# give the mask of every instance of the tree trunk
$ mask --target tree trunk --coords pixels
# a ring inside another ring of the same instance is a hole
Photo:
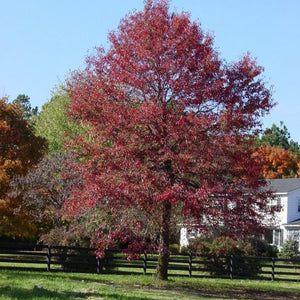
[[[161,280],[167,280],[168,278],[168,274],[169,254],[170,232],[171,207],[170,203],[165,201],[163,204],[163,218],[161,227],[160,232],[159,255],[156,276],[156,277]]]

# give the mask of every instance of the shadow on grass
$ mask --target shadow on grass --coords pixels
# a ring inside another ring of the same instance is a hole
[[[4,271],[3,274],[6,282],[5,286],[0,287],[0,298],[4,296],[8,299],[76,299],[86,299],[90,298],[95,299],[143,300],[147,299],[150,300],[158,299],[157,296],[163,296],[163,299],[178,299],[179,295],[184,299],[189,299],[189,295],[194,299],[262,299],[300,299],[298,292],[289,290],[289,286],[283,288],[279,291],[265,290],[258,290],[254,288],[241,286],[229,287],[224,288],[211,286],[213,283],[202,286],[203,282],[191,282],[191,284],[183,284],[170,278],[169,284],[158,286],[153,282],[149,281],[143,282],[143,280],[138,284],[139,280],[127,283],[120,280],[119,282],[109,276],[105,279],[105,275],[95,276],[90,277],[82,274],[50,273],[45,273],[37,272],[31,273],[25,272],[8,272]],[[11,280],[18,281],[23,281],[30,278],[34,280],[37,274],[40,279],[60,281],[69,280],[77,282],[87,283],[104,284],[105,286],[98,286],[97,291],[81,290],[77,292],[71,290],[65,291],[57,291],[55,288],[51,289],[47,289],[38,285],[38,283],[32,288],[14,287],[10,284]]]
[[[52,278],[56,280],[57,279],[68,280],[91,283],[95,282],[96,283],[101,283],[109,285],[113,284],[114,285],[123,282],[116,282],[115,278],[119,275],[109,274],[85,274],[81,273],[53,272],[39,272],[17,271],[5,270],[1,272],[9,277],[11,277],[15,280],[17,279],[22,280],[30,278],[36,278],[37,275],[39,279],[40,278],[47,279],[51,280]],[[140,274],[136,275],[127,275],[130,276],[144,277],[152,278],[153,276],[149,274],[145,275]],[[143,283],[144,286],[153,285],[150,280],[149,284]],[[112,276],[114,280],[111,279]],[[126,279],[125,284],[126,286]],[[122,279],[122,274],[121,277]],[[130,281],[129,284],[130,286]]]
[[[40,299],[58,300],[89,299],[104,299],[127,300],[157,300],[157,297],[162,295],[153,296],[148,295],[142,296],[126,295],[122,295],[122,292],[118,293],[114,292],[61,292],[53,291],[46,289],[42,287],[35,287],[31,289],[19,288],[13,288],[9,286],[0,287],[0,297],[4,299],[3,297],[7,297],[7,299],[23,300]],[[219,296],[211,295],[202,295],[198,294],[197,298],[202,299],[220,299]],[[164,295],[163,299],[177,299],[178,295],[173,298],[172,294],[167,297]],[[186,293],[184,299],[189,299],[189,295]],[[221,299],[233,299],[225,296]],[[192,299],[196,299],[194,294]]]
[[[107,293],[95,292],[61,292],[53,291],[46,289],[42,287],[35,287],[31,289],[19,288],[14,288],[9,286],[0,287],[0,297],[6,297],[9,299],[23,300],[30,299],[50,299],[54,300],[54,299],[58,300],[63,299],[67,300],[70,299],[89,299],[91,296],[94,299],[106,299],[129,300],[155,300],[155,298],[134,296],[133,295],[129,296],[116,293],[112,293],[108,292]]]

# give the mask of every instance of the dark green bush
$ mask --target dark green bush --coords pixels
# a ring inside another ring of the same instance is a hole
[[[224,237],[220,237],[212,240],[198,238],[191,240],[189,248],[192,253],[197,256],[206,256],[206,264],[208,272],[212,275],[222,275],[229,274],[230,268],[230,263],[233,263],[233,269],[234,275],[241,276],[245,274],[255,276],[261,269],[260,261],[250,258],[244,258],[246,257],[264,256],[276,253],[272,252],[268,245],[262,241],[253,238],[246,241],[236,241],[230,238]]]

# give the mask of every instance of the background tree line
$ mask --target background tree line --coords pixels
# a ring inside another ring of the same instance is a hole
[[[63,203],[69,197],[71,185],[78,181],[75,174],[71,177],[66,175],[68,171],[68,163],[72,163],[72,153],[66,149],[66,145],[76,134],[86,132],[85,126],[78,126],[68,114],[69,95],[61,88],[55,91],[50,101],[44,104],[39,113],[37,107],[31,108],[30,99],[27,95],[21,94],[14,100],[10,102],[4,97],[1,101],[1,202],[0,210],[2,215],[0,226],[1,239],[42,240],[53,244],[74,245],[84,245],[88,246],[90,242],[89,231],[101,225],[98,218],[101,212],[96,210],[87,212],[85,216],[75,222],[66,219],[62,213]],[[264,164],[262,176],[267,179],[278,178],[286,178],[299,176],[300,164],[300,145],[292,139],[288,130],[284,123],[280,122],[278,126],[274,124],[256,137],[255,143],[258,155],[264,159]],[[11,150],[19,148],[19,153]]]
[[[60,228],[51,235],[55,237],[60,232],[59,238],[62,243],[67,243],[72,234],[68,235],[67,222],[61,220],[60,213],[56,213],[62,206],[63,201],[68,197],[71,183],[74,179],[63,177],[68,168],[66,163],[73,157],[65,148],[65,144],[78,133],[85,131],[84,126],[78,126],[68,115],[69,96],[62,88],[56,90],[49,102],[43,105],[41,112],[31,107],[30,99],[27,95],[21,94],[14,100],[10,102],[6,99],[1,100],[1,225],[1,237],[8,237],[34,238],[49,231],[53,226]],[[281,122],[278,126],[274,124],[269,128],[265,129],[256,139],[257,154],[264,159],[264,166],[262,176],[267,179],[296,177],[300,176],[300,145],[292,139],[286,126]],[[21,152],[11,152],[18,146]],[[73,234],[78,230],[77,226],[72,230]],[[64,226],[62,232],[60,226]]]
[[[291,139],[290,134],[287,128],[282,121],[278,126],[274,124],[269,128],[264,131],[261,136],[258,136],[256,140],[257,150],[258,155],[262,156],[264,159],[263,177],[269,179],[281,178],[300,177],[300,147],[298,143]]]

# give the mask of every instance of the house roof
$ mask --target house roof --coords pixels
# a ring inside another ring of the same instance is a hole
[[[288,227],[290,226],[293,227],[300,227],[300,219],[296,219],[298,220],[295,220],[286,224],[282,224]]]
[[[267,188],[277,193],[287,193],[300,188],[300,178],[288,178],[284,179],[273,179],[267,180]]]

